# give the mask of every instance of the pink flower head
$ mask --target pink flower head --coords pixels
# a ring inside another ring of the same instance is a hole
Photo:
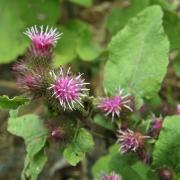
[[[57,32],[57,29],[55,28],[53,29],[52,27],[50,28],[47,26],[45,29],[42,24],[42,26],[38,27],[36,25],[27,29],[24,33],[26,35],[32,40],[33,47],[35,48],[36,52],[44,52],[48,51],[51,47],[56,45],[57,41],[60,37],[62,33]]]
[[[82,74],[80,74],[77,76],[72,75],[71,71],[70,73],[70,67],[67,72],[64,72],[64,70],[61,66],[60,71],[60,75],[58,76],[53,72],[51,72],[51,76],[52,76],[54,80],[54,84],[50,85],[52,86],[47,89],[53,89],[54,92],[53,95],[54,96],[59,100],[60,104],[64,109],[64,110],[67,108],[71,110],[75,109],[75,104],[77,104],[77,103],[83,107],[82,103],[81,102],[82,97],[86,96],[86,91],[88,91],[90,90],[86,88],[86,85],[90,83],[88,83],[83,82],[86,81],[82,78]]]
[[[121,180],[121,177],[113,172],[109,175],[104,175],[102,176],[102,180]]]
[[[114,120],[114,117],[115,113],[118,117],[120,116],[120,112],[122,109],[124,107],[130,110],[131,111],[133,111],[131,107],[127,104],[130,103],[130,99],[126,99],[131,95],[127,94],[123,96],[122,95],[123,90],[121,90],[119,89],[117,94],[115,96],[102,98],[101,97],[100,102],[97,107],[102,110],[102,111],[106,113],[105,116],[108,116],[110,113],[112,116],[112,120]]]
[[[29,74],[26,74],[23,76],[18,77],[17,82],[18,85],[20,89],[29,90],[35,90],[40,88],[42,83],[41,76],[36,74],[31,73],[27,73]]]
[[[129,129],[122,131],[124,130],[119,129],[117,133],[117,139],[118,137],[117,143],[120,143],[121,145],[120,149],[122,154],[123,154],[130,150],[135,152],[137,149],[143,145],[144,141],[145,138],[149,138],[149,136],[144,136],[138,132],[136,133]]]

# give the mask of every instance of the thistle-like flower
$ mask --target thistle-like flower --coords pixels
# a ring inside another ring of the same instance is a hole
[[[38,27],[36,25],[27,29],[24,33],[26,35],[32,40],[32,42],[34,49],[38,54],[40,53],[47,52],[51,47],[56,45],[57,41],[60,37],[63,34],[56,31],[58,30],[55,28],[49,28],[48,25],[45,29],[42,24],[42,26]]]
[[[12,70],[17,73],[22,73],[28,69],[26,64],[23,62],[20,61],[16,63],[12,66]]]
[[[109,175],[104,175],[102,176],[102,180],[121,180],[121,177],[113,172]]]
[[[72,75],[72,74],[70,70],[70,67],[66,73],[62,67],[60,69],[59,75],[57,75],[52,71],[50,74],[55,82],[47,89],[53,89],[53,95],[51,96],[55,96],[55,98],[59,100],[60,104],[63,108],[65,111],[65,109],[69,109],[71,110],[76,109],[74,105],[78,104],[83,107],[82,101],[82,97],[88,96],[86,92],[90,90],[86,88],[87,83],[85,81],[82,77],[83,74],[80,74],[77,76]]]
[[[100,101],[97,107],[103,111],[105,114],[106,112],[105,116],[108,116],[110,113],[112,116],[112,122],[114,119],[115,113],[119,118],[120,114],[120,113],[123,107],[129,109],[127,110],[133,111],[131,107],[130,108],[129,104],[131,101],[127,98],[131,95],[130,94],[122,95],[123,92],[124,91],[119,89],[115,96],[109,97],[100,98]]]
[[[42,83],[42,81],[41,76],[33,73],[28,72],[30,73],[28,73],[23,76],[19,76],[17,79],[17,84],[19,88],[23,90],[28,92],[29,89],[31,91],[39,89],[41,87]]]
[[[138,148],[143,146],[144,142],[145,137],[146,138],[149,138],[149,136],[144,136],[140,133],[139,132],[135,132],[129,129],[125,130],[124,131],[119,128],[119,130],[117,132],[117,143],[119,143],[121,145],[120,150],[122,154],[123,154],[130,150],[135,152]]]

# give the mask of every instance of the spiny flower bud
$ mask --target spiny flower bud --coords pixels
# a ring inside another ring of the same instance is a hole
[[[156,117],[153,113],[152,117],[153,115],[152,119],[150,133],[153,137],[157,137],[159,134],[163,124],[163,119],[161,115],[159,116],[161,117]]]
[[[109,175],[104,175],[102,176],[102,180],[121,180],[121,177],[113,172]]]
[[[23,62],[20,61],[16,63],[12,66],[12,70],[16,73],[22,73],[28,69],[27,65]]]
[[[64,132],[62,128],[60,127],[56,127],[58,128],[53,128],[50,134],[51,134],[51,137],[56,140],[62,140],[64,137]]]
[[[120,150],[122,154],[123,154],[130,150],[135,152],[138,148],[142,147],[144,143],[144,139],[147,138],[149,138],[149,136],[144,136],[140,133],[139,132],[135,132],[129,129],[125,130],[121,130],[120,127],[117,132],[117,143],[119,143],[121,145]]]
[[[160,180],[172,180],[173,178],[173,174],[169,168],[161,168],[158,173],[159,177]]]
[[[55,28],[49,28],[48,25],[45,29],[42,24],[42,26],[38,27],[36,25],[27,29],[24,33],[26,35],[32,40],[32,43],[35,53],[37,53],[37,55],[44,53],[46,53],[52,47],[56,45],[57,41],[60,37],[62,33],[57,32],[57,29]]]
[[[40,88],[42,84],[42,80],[40,75],[30,72],[28,72],[28,73],[18,77],[17,79],[17,83],[18,87],[26,92],[30,91],[34,91]]]
[[[55,96],[55,98],[59,100],[60,104],[63,108],[65,111],[65,109],[69,109],[71,110],[76,109],[74,105],[78,104],[83,107],[83,104],[81,103],[82,97],[83,97],[87,96],[86,92],[90,90],[86,88],[86,85],[90,83],[88,83],[83,82],[86,81],[82,78],[82,74],[77,75],[79,76],[72,75],[71,71],[70,73],[70,67],[66,73],[62,67],[60,69],[59,75],[56,75],[53,71],[50,73],[52,77],[54,82],[48,89],[52,89],[53,91],[53,95],[51,96]]]
[[[115,113],[119,118],[120,114],[120,110],[121,111],[123,107],[129,109],[127,110],[133,111],[131,107],[128,104],[130,103],[130,99],[126,99],[131,95],[129,94],[125,94],[127,95],[122,96],[123,90],[121,90],[119,89],[115,96],[109,97],[100,98],[100,101],[97,107],[103,111],[105,114],[106,112],[105,116],[108,116],[110,113],[112,116],[112,122],[114,119]]]

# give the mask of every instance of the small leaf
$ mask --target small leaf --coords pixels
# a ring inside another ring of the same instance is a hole
[[[109,58],[105,67],[105,71],[104,86],[110,93],[114,93],[114,90],[119,86],[126,89],[126,91],[131,93],[137,98],[150,98],[157,94],[161,86],[161,83],[166,73],[168,63],[169,45],[168,39],[164,33],[162,25],[162,19],[163,13],[159,6],[152,6],[147,8],[140,13],[134,18],[129,21],[126,27],[113,37],[109,45]]]
[[[16,109],[20,106],[24,104],[29,101],[26,97],[20,96],[15,96],[14,98],[10,99],[8,96],[4,95],[2,96],[0,96],[0,110],[1,108],[6,109]]]
[[[69,0],[72,2],[85,7],[88,7],[92,6],[93,2],[92,0]]]
[[[180,172],[180,140],[179,142],[180,136],[180,130],[179,132],[180,126],[180,116],[176,115],[172,116],[170,116],[165,118],[163,123],[163,127],[161,131],[158,139],[155,145],[153,153],[153,165],[157,168],[164,166],[170,167],[170,168],[174,169],[175,172],[178,173]]]
[[[131,0],[129,5],[126,7],[122,8],[117,8],[117,7],[112,9],[109,15],[107,16],[106,25],[108,29],[111,33],[111,34],[115,34],[116,33],[124,27],[127,23],[129,19],[133,17],[138,13],[149,5],[149,0]]]
[[[94,144],[93,139],[90,133],[85,130],[86,129],[81,128],[78,133],[77,135],[71,144],[64,150],[63,155],[66,160],[72,165],[74,166],[79,162],[85,157],[85,153],[89,151],[93,146]]]

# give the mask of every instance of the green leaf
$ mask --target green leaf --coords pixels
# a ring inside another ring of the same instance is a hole
[[[39,175],[42,170],[44,166],[47,161],[47,157],[44,152],[43,150],[39,152],[37,152],[39,153],[35,155],[33,159],[29,159],[28,155],[27,157],[26,155],[24,168],[21,175],[22,180],[26,180],[28,176],[29,178],[30,176],[30,180],[37,180],[38,175]]]
[[[57,44],[55,57],[54,64],[57,68],[60,65],[67,63],[79,57],[83,60],[86,61],[94,60],[95,59],[100,55],[101,51],[100,47],[92,40],[93,35],[91,29],[90,25],[82,21],[78,20],[72,20],[67,23],[59,28],[59,31],[63,33],[63,35],[59,43]]]
[[[155,180],[156,178],[150,168],[141,162],[137,160],[137,158],[131,154],[127,154],[121,155],[119,151],[119,145],[113,145],[110,149],[108,154],[102,157],[97,161],[93,167],[92,171],[94,178],[98,178],[99,176],[102,172],[107,173],[109,173],[113,171],[117,173],[122,176],[123,180],[153,180],[151,179]]]
[[[93,139],[91,134],[84,129],[82,127],[78,132],[78,133],[70,145],[64,150],[63,155],[66,160],[72,165],[74,166],[79,162],[85,157],[85,153],[89,151],[93,146],[94,144]]]
[[[137,98],[150,98],[157,94],[161,86],[161,83],[166,73],[166,69],[168,64],[169,42],[163,30],[162,23],[162,18],[163,14],[159,6],[152,6],[147,8],[140,13],[134,18],[129,21],[126,27],[113,37],[109,45],[109,58],[106,64],[105,69],[104,86],[108,92],[113,93],[115,89],[119,86],[125,89],[131,93]]]
[[[15,60],[18,55],[23,54],[28,46],[27,38],[23,34],[27,27],[37,24],[44,24],[53,25],[56,23],[59,16],[59,4],[58,0],[48,1],[41,0],[37,1],[36,0],[28,1],[24,0],[12,1],[1,0],[0,3],[0,19],[1,17],[0,24],[0,40],[1,38],[0,47],[0,63],[8,63],[14,60]]]
[[[163,23],[165,31],[168,36],[170,43],[171,50],[172,49],[180,49],[180,42],[179,44],[180,40],[180,18],[174,13],[166,11],[164,11],[164,14]]]
[[[129,3],[131,4],[127,7],[122,8],[113,8],[109,15],[107,16],[106,25],[106,26],[111,33],[111,34],[115,34],[116,33],[126,25],[129,19],[133,17],[139,12],[145,8],[149,5],[149,0],[133,0]]]
[[[32,157],[41,150],[44,146],[46,142],[47,134],[47,132],[43,125],[42,121],[36,115],[32,114],[27,114],[29,115],[26,115],[18,117],[10,117],[8,121],[8,131],[13,134],[22,137],[25,141],[25,143],[27,147],[26,149],[29,156],[30,157]]]
[[[36,179],[37,176],[40,172],[46,160],[46,156],[40,151],[43,151],[46,142],[47,136],[47,132],[43,125],[42,121],[36,115],[32,114],[25,115],[20,117],[15,116],[13,112],[14,111],[11,111],[10,115],[14,115],[8,119],[8,131],[13,134],[17,136],[21,137],[25,140],[27,155],[25,162],[25,166],[21,176],[25,176],[22,174],[26,174],[27,177],[28,171],[31,178],[32,180]]]
[[[16,109],[20,106],[24,104],[29,101],[26,97],[20,96],[15,96],[14,98],[10,99],[8,96],[4,95],[2,96],[0,96],[0,110],[1,108],[4,109]]]
[[[69,0],[72,2],[85,7],[88,7],[92,6],[93,2],[92,0]]]
[[[180,136],[180,130],[179,132],[180,126],[180,116],[178,115],[173,115],[175,116],[170,116],[165,118],[163,123],[163,127],[161,131],[158,139],[155,145],[153,153],[153,165],[157,168],[164,166],[170,167],[171,168],[177,173],[179,173],[180,171],[180,140],[179,142]]]
[[[94,118],[94,122],[99,125],[109,130],[114,131],[115,127],[114,123],[113,123],[107,119],[104,119],[106,118],[99,115],[96,115]]]

